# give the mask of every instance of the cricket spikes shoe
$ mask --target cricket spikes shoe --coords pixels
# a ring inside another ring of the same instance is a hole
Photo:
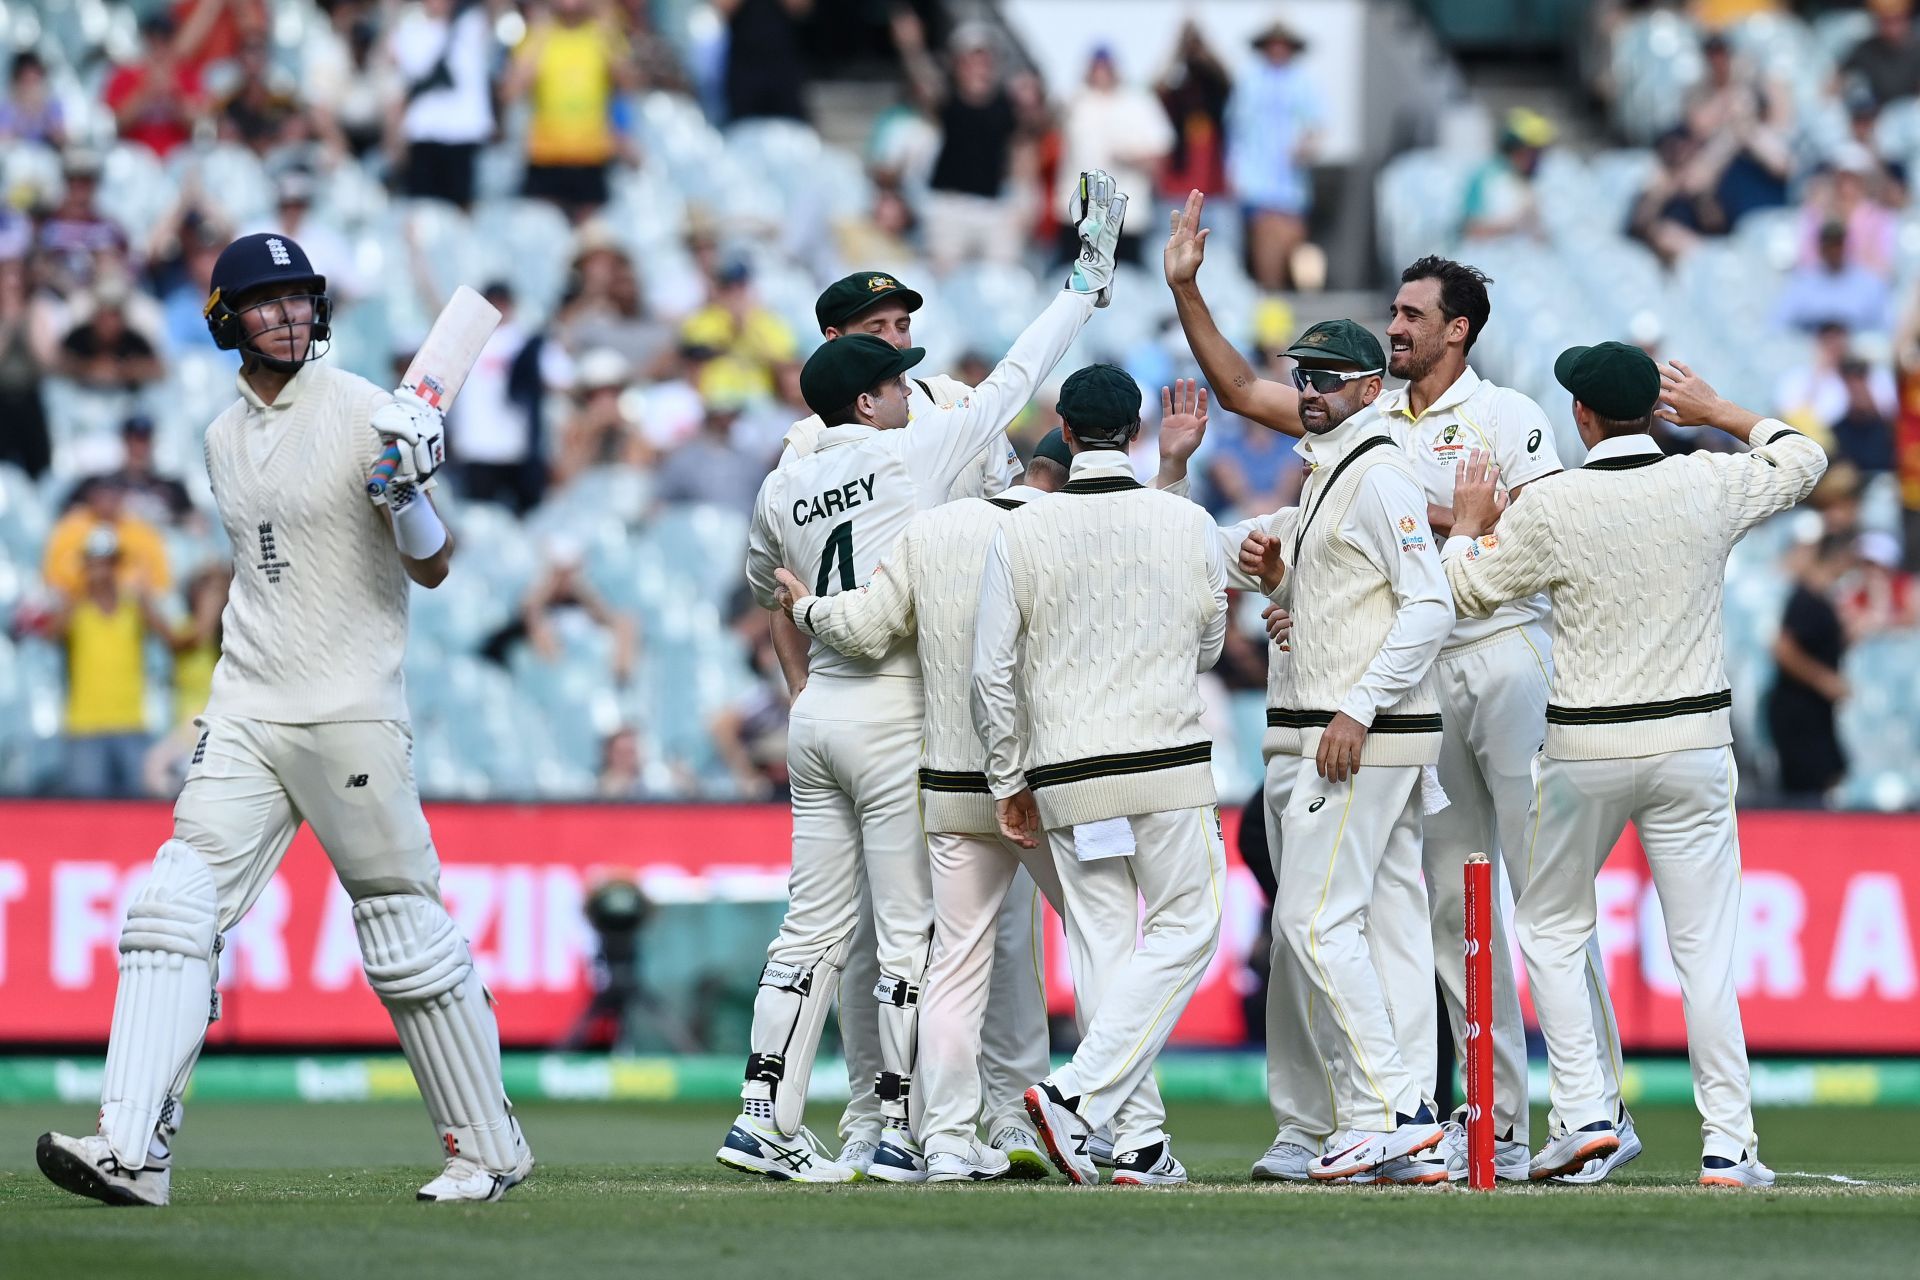
[[[845,1141],[838,1157],[838,1163],[854,1171],[857,1180],[863,1180],[879,1145],[877,1139],[854,1137]]]
[[[506,1172],[490,1170],[465,1156],[455,1156],[448,1159],[441,1174],[419,1189],[416,1199],[429,1202],[492,1202],[500,1200],[508,1190],[525,1180],[535,1167],[535,1160],[516,1119],[510,1116],[516,1158],[514,1167]]]
[[[1579,1171],[1590,1161],[1616,1151],[1620,1142],[1611,1121],[1596,1121],[1577,1130],[1556,1134],[1530,1162],[1530,1179],[1537,1181]]]
[[[1400,1157],[1383,1162],[1371,1171],[1376,1183],[1398,1185],[1444,1185],[1450,1181],[1450,1172],[1445,1158],[1439,1154],[1441,1148],[1436,1146],[1413,1156]]]
[[[1644,1148],[1636,1132],[1630,1113],[1622,1106],[1616,1121],[1615,1130],[1620,1144],[1612,1153],[1590,1160],[1577,1171],[1555,1177],[1552,1181],[1573,1185],[1591,1185],[1605,1180],[1616,1170],[1638,1157]]]
[[[117,1206],[166,1206],[170,1195],[170,1158],[150,1159],[143,1169],[131,1170],[123,1166],[104,1136],[94,1135],[74,1137],[52,1132],[41,1135],[36,1145],[36,1161],[43,1174],[56,1185],[69,1192]]]
[[[1004,1176],[1014,1180],[1043,1180],[1051,1176],[1052,1168],[1038,1137],[1028,1125],[1010,1121],[1000,1126],[992,1135],[990,1146],[1005,1156],[1010,1166]]]
[[[1111,1127],[1102,1127],[1090,1133],[1087,1143],[1087,1151],[1093,1162],[1097,1167],[1110,1169],[1114,1167],[1114,1148]]]
[[[1412,1116],[1396,1113],[1396,1127],[1388,1131],[1348,1130],[1336,1135],[1328,1142],[1325,1153],[1315,1159],[1309,1172],[1312,1179],[1324,1181],[1353,1177],[1373,1170],[1386,1162],[1415,1155],[1439,1144],[1444,1136],[1443,1126],[1434,1118],[1432,1105],[1423,1103]]]
[[[1074,1107],[1080,1099],[1064,1097],[1049,1079],[1025,1090],[1024,1100],[1027,1111],[1053,1163],[1076,1186],[1091,1186],[1099,1184],[1099,1172],[1087,1150],[1092,1128]]]
[[[860,1175],[853,1169],[833,1159],[810,1129],[802,1126],[794,1136],[783,1135],[765,1122],[743,1113],[737,1116],[716,1156],[719,1163],[729,1168],[782,1181],[837,1183],[856,1181]]]
[[[1701,1186],[1743,1188],[1766,1188],[1774,1185],[1775,1173],[1758,1160],[1757,1156],[1743,1151],[1739,1160],[1710,1155],[1703,1158],[1698,1181]]]
[[[1163,1138],[1145,1147],[1116,1153],[1111,1184],[1118,1186],[1183,1186],[1189,1182],[1187,1171],[1172,1153],[1169,1139]]]
[[[997,1148],[970,1142],[966,1153],[938,1152],[926,1157],[927,1171],[925,1180],[929,1183],[985,1182],[1012,1176],[1010,1158]]]
[[[928,1164],[919,1144],[905,1128],[889,1127],[885,1131],[865,1171],[866,1180],[903,1184],[925,1182],[928,1177]]]
[[[1277,1137],[1265,1154],[1253,1165],[1250,1177],[1255,1182],[1274,1181],[1304,1182],[1309,1180],[1309,1170],[1315,1158],[1314,1152],[1303,1145]]]

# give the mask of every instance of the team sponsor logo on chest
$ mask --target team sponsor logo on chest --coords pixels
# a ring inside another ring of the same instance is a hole
[[[1430,440],[1430,451],[1435,458],[1449,462],[1459,461],[1465,458],[1469,445],[1466,433],[1456,424],[1448,424],[1439,430]]]
[[[849,512],[873,500],[875,485],[875,472],[808,498],[797,499],[793,504],[792,517],[796,525],[804,525],[814,520],[830,518]]]

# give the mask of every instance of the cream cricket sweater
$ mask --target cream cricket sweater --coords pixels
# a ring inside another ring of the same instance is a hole
[[[213,493],[233,550],[235,572],[223,619],[222,654],[215,669],[207,713],[286,723],[408,719],[402,664],[407,639],[409,587],[388,521],[366,496],[365,481],[383,445],[368,418],[391,395],[355,374],[310,363],[294,376],[270,406],[239,378],[240,399],[215,419],[205,435],[205,457]]]
[[[1217,660],[1225,629],[1225,571],[1213,522],[1203,509],[1184,499],[1139,485],[1124,452],[1100,450],[1078,454],[1062,492],[1009,514],[992,544],[983,574],[973,667],[973,714],[986,747],[989,786],[1001,799],[1031,785],[1045,826],[1055,828],[1114,817],[1205,806],[1216,798],[1196,676]],[[1024,748],[1015,709],[1016,678],[1029,716]]]
[[[1442,555],[1460,613],[1483,617],[1507,600],[1546,590],[1552,598],[1553,669],[1545,753],[1560,760],[1638,757],[1729,744],[1731,694],[1724,666],[1722,607],[1726,559],[1732,544],[1754,524],[1805,499],[1827,466],[1823,451],[1811,440],[1771,418],[1754,427],[1752,452],[1664,457],[1650,436],[1615,437],[1595,446],[1583,467],[1538,481],[1502,517],[1493,533],[1478,540],[1451,538]]]
[[[812,599],[795,615],[798,627],[849,656],[873,658],[886,654],[906,635],[915,632],[925,694],[925,729],[920,780],[923,825],[928,832],[989,835],[997,831],[993,800],[982,765],[987,753],[969,713],[969,690],[982,570],[993,536],[1011,511],[1043,494],[1020,485],[992,499],[963,499],[915,516],[869,583],[858,590]]]
[[[1270,663],[1268,713],[1262,754],[1316,755],[1323,729],[1342,711],[1369,727],[1361,758],[1362,765],[1415,766],[1438,761],[1442,726],[1432,664],[1455,621],[1425,516],[1426,499],[1413,470],[1376,411],[1366,410],[1323,435],[1304,438],[1300,448],[1313,464],[1298,508],[1278,513],[1271,526],[1281,534],[1286,573],[1273,598],[1295,617],[1287,661]]]

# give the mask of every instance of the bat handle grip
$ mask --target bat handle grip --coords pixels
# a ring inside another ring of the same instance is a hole
[[[369,496],[378,497],[384,493],[397,469],[400,461],[400,453],[397,445],[389,444],[379,457],[367,482],[366,487]]]

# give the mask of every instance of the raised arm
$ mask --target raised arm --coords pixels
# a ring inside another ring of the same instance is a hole
[[[1708,455],[1726,497],[1737,536],[1774,513],[1790,508],[1807,497],[1827,468],[1827,456],[1817,443],[1777,419],[1764,418],[1725,399],[1690,369],[1676,361],[1662,369],[1662,400],[1655,415],[1681,426],[1713,426],[1752,446],[1750,453]]]
[[[970,462],[1000,434],[1029,401],[1039,383],[1053,371],[1095,309],[1092,295],[1063,290],[1015,342],[1004,359],[973,392],[950,407],[917,416],[903,430],[908,442],[906,462],[919,482],[932,491],[944,493]]]
[[[1205,197],[1196,189],[1190,193],[1184,208],[1173,215],[1170,236],[1163,254],[1163,268],[1183,330],[1217,402],[1228,411],[1285,434],[1302,436],[1298,393],[1291,386],[1260,377],[1242,353],[1219,330],[1197,285],[1197,273],[1203,262],[1205,241],[1209,232],[1198,225]]]

